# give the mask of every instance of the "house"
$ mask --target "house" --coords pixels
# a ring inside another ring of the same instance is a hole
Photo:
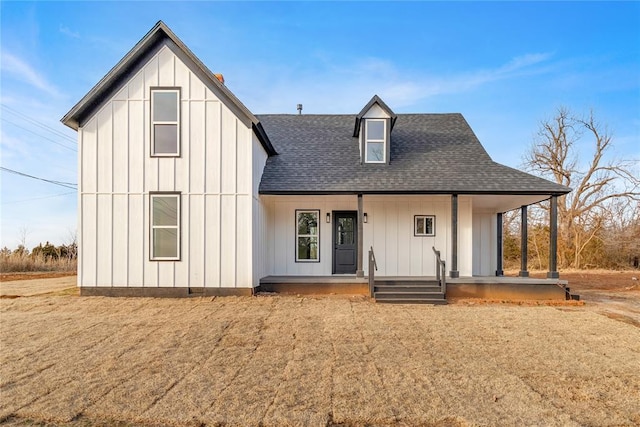
[[[79,252],[78,283],[82,295],[138,295],[161,296],[252,294],[256,289],[283,290],[377,291],[378,299],[384,299],[384,286],[403,285],[405,293],[395,299],[420,297],[408,294],[439,292],[443,298],[446,276],[448,296],[489,296],[509,292],[536,298],[565,297],[564,282],[558,280],[555,258],[557,198],[571,189],[492,161],[461,114],[397,114],[376,95],[354,115],[254,115],[227,88],[221,75],[213,74],[163,22],[158,22],[126,56],[62,118],[63,123],[79,132]],[[527,281],[526,237],[521,278],[502,278],[502,212],[530,205],[550,198],[550,279]],[[425,283],[439,275],[439,283]]]

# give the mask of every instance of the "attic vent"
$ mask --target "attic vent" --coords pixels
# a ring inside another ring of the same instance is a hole
[[[214,75],[220,82],[220,83],[224,84],[225,82],[223,74],[214,74]]]

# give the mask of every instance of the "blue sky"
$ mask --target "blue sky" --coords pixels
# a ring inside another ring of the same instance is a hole
[[[50,180],[77,183],[76,134],[59,123],[59,119],[111,69],[156,22],[162,18],[210,69],[224,74],[227,86],[255,113],[295,113],[296,103],[304,104],[304,113],[357,113],[373,94],[379,94],[395,112],[462,112],[494,160],[517,168],[532,142],[540,121],[551,116],[561,104],[583,114],[591,110],[615,135],[615,151],[611,155],[626,159],[640,159],[640,2],[452,2],[179,2],[0,2],[1,35],[1,166]],[[48,240],[60,245],[76,230],[76,197],[71,189],[1,171],[1,246],[16,247],[25,229],[28,248]]]

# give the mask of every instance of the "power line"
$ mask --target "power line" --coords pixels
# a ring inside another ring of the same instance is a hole
[[[48,196],[39,197],[26,199],[11,201],[4,202],[0,203],[1,205],[9,204],[26,202],[35,200],[39,200],[58,197],[63,196],[74,194],[77,194],[76,190],[71,192],[67,192]]]
[[[47,140],[64,148],[77,152],[77,149],[68,146],[45,136],[39,134],[25,127],[19,125],[9,120],[4,117],[0,117],[0,119],[9,123],[13,125],[14,126],[33,134],[39,137]]]
[[[75,186],[78,184],[73,183],[51,180],[34,176],[17,171],[3,167],[0,167],[0,170],[15,174],[21,176],[30,178],[46,182],[75,190],[76,190]]]
[[[0,104],[2,108],[6,109],[10,113],[39,127],[58,136],[66,139],[74,143],[78,142],[75,139],[68,135],[41,122],[4,104]]]

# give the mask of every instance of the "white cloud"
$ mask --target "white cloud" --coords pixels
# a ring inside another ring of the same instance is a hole
[[[31,156],[27,145],[19,138],[17,138],[6,133],[4,128],[0,130],[0,146],[2,149],[2,159],[4,160],[14,158],[27,159],[31,158]]]
[[[20,58],[4,50],[2,53],[2,59],[0,65],[1,72],[12,75],[13,77],[47,93],[55,97],[60,97],[60,91],[43,76],[36,71],[32,66]]]
[[[79,32],[75,31],[73,31],[66,26],[60,24],[59,29],[60,33],[64,34],[72,38],[80,38],[80,36]]]
[[[445,75],[430,75],[398,68],[393,62],[378,58],[361,58],[347,62],[329,59],[326,55],[316,56],[316,62],[301,69],[271,68],[263,65],[247,68],[263,70],[260,74],[248,74],[246,68],[233,71],[230,75],[238,77],[229,79],[229,85],[239,84],[238,97],[247,101],[248,107],[258,113],[295,112],[295,105],[300,102],[305,103],[305,113],[351,113],[360,109],[373,94],[379,94],[388,104],[398,108],[409,107],[430,97],[471,91],[489,83],[508,79],[525,74],[543,73],[548,71],[548,67],[541,66],[548,62],[552,55],[548,53],[534,53],[515,57],[503,64],[491,69],[479,69],[474,71]]]

